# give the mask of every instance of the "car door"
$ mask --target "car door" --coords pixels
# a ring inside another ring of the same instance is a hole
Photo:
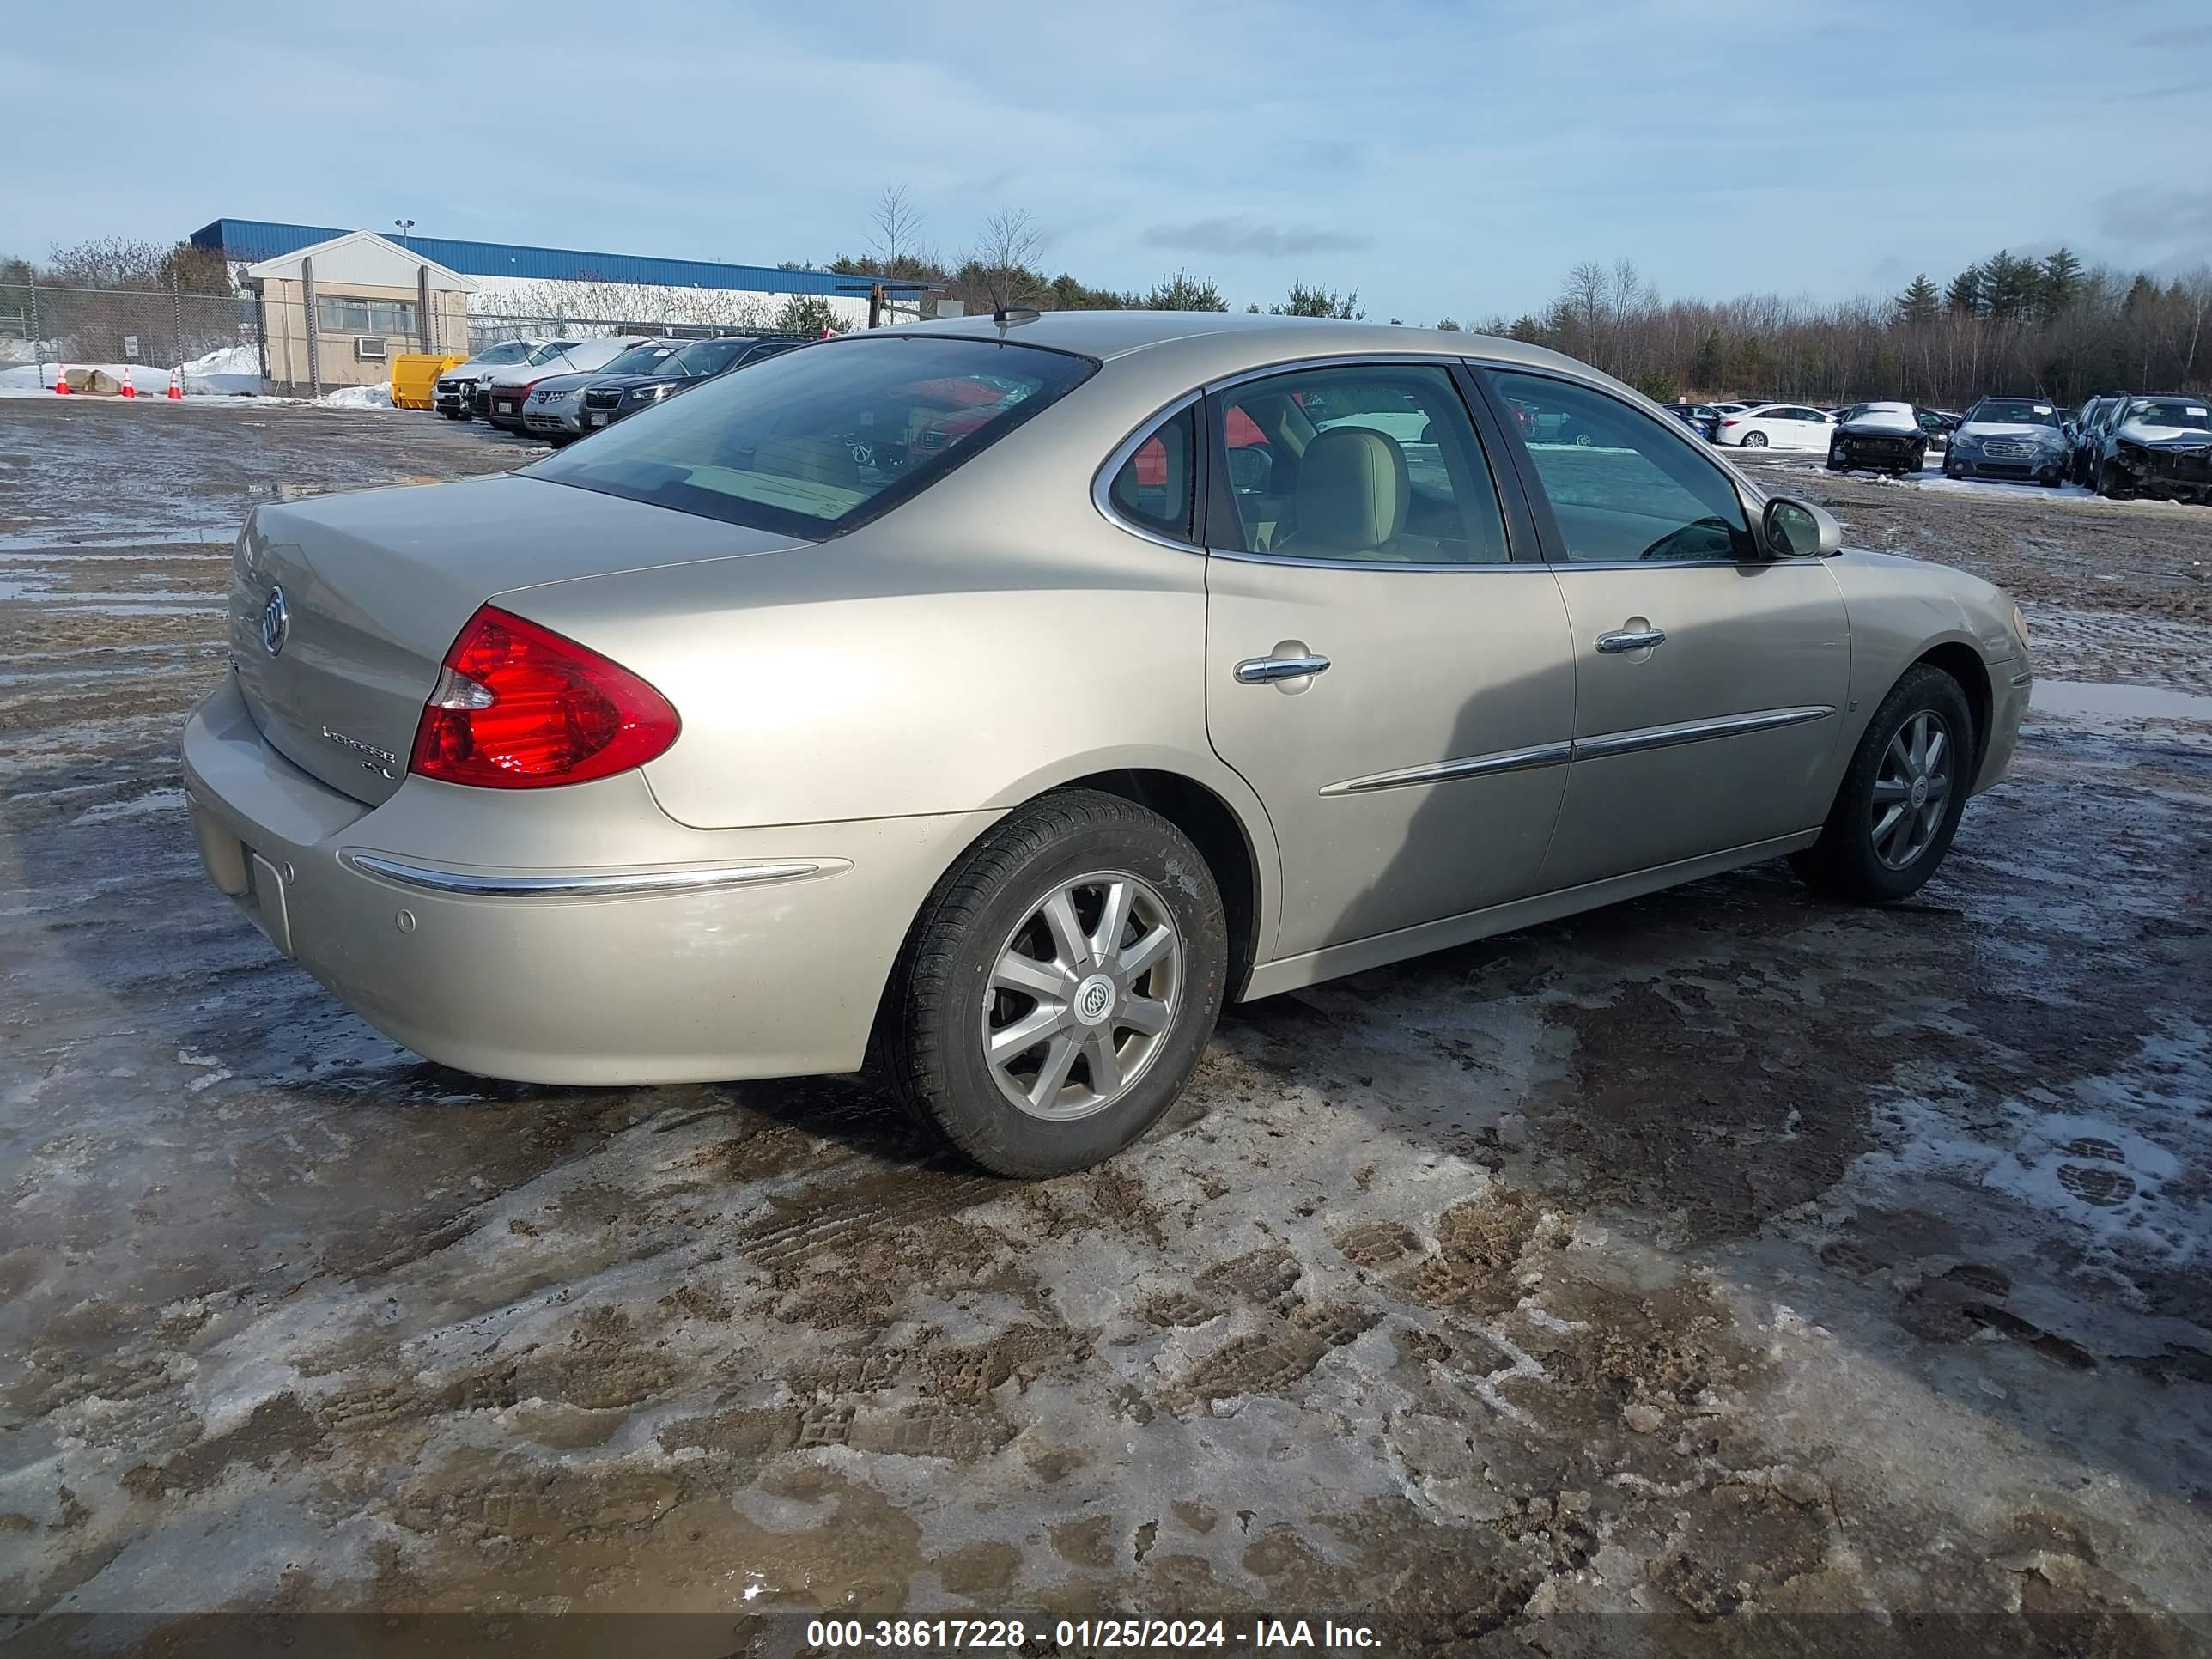
[[[1205,405],[1211,446],[1206,704],[1212,744],[1264,800],[1279,849],[1282,902],[1270,956],[1282,959],[1480,908],[1533,891],[1562,796],[1571,736],[1574,672],[1559,586],[1539,559],[1525,504],[1494,477],[1492,456],[1502,441],[1486,410],[1480,437],[1460,370],[1435,362],[1384,362],[1292,368],[1214,388]]]
[[[1561,814],[1540,879],[1546,890],[1572,886],[1789,835],[1820,823],[1829,805],[1822,793],[1847,700],[1850,635],[1840,588],[1823,561],[1765,557],[1735,482],[1702,451],[1631,404],[1577,381],[1501,367],[1480,377],[1490,393],[1568,412],[1599,434],[1597,443],[1576,453],[1521,445],[1517,455],[1540,536],[1566,604],[1576,667],[1575,750]]]

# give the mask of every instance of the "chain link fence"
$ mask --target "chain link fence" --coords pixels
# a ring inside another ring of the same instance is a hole
[[[76,288],[27,282],[0,285],[0,365],[43,365],[42,385],[56,363],[89,369],[131,367],[151,380],[180,369],[188,391],[319,396],[338,389],[388,384],[394,358],[412,353],[463,357],[510,339],[575,339],[622,334],[691,339],[769,331],[778,320],[774,304],[763,296],[730,296],[703,321],[699,305],[658,304],[656,289],[601,292],[591,297],[626,302],[625,310],[580,314],[551,309],[469,311],[466,296],[449,291],[425,291],[412,298],[362,299],[289,284],[286,294],[213,295],[149,289]]]

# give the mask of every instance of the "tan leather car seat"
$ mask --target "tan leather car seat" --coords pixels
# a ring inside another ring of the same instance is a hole
[[[1276,542],[1274,551],[1310,558],[1391,558],[1418,561],[1437,557],[1437,544],[1424,538],[1406,536],[1405,526],[1412,495],[1404,451],[1393,437],[1371,428],[1346,426],[1320,432],[1309,442],[1303,455],[1295,497],[1295,529]]]

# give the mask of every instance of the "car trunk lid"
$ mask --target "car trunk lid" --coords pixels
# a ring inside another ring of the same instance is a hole
[[[520,589],[648,567],[749,555],[799,544],[788,538],[540,479],[504,477],[434,487],[362,491],[258,508],[236,544],[228,614],[231,667],[256,726],[278,752],[323,782],[371,805],[387,799],[402,783],[419,720],[448,648],[478,605]]]

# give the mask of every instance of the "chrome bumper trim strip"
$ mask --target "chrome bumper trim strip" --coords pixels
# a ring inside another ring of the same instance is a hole
[[[713,866],[659,872],[551,872],[506,875],[425,866],[383,854],[346,849],[339,854],[341,862],[362,872],[428,891],[460,896],[536,897],[630,896],[687,891],[784,880],[817,873],[823,867],[820,863],[799,861]]]

